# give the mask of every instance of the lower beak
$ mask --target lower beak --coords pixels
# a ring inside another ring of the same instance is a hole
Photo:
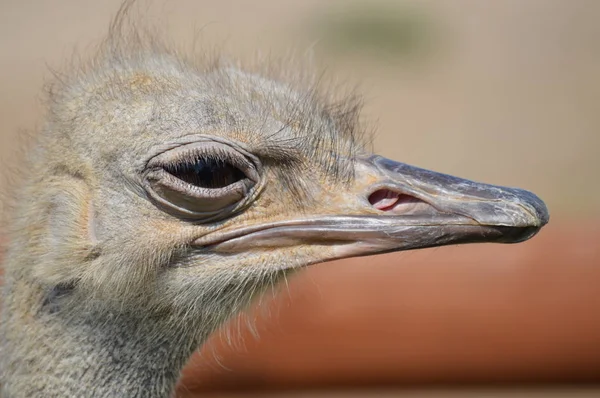
[[[479,183],[411,166],[374,155],[356,161],[356,177],[348,191],[341,196],[326,201],[339,204],[339,211],[333,208],[327,210],[328,215],[281,221],[237,229],[221,236],[218,242],[206,242],[203,238],[195,243],[208,246],[217,251],[235,252],[251,248],[277,248],[302,245],[326,245],[330,250],[321,260],[453,244],[479,242],[491,242],[512,243],[524,241],[535,235],[549,220],[549,214],[544,202],[532,193],[524,190]]]

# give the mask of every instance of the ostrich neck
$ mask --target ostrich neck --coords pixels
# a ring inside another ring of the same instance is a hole
[[[53,310],[40,314],[40,310],[23,314],[14,310],[24,304],[17,299],[4,308],[2,338],[2,397],[51,397],[76,396],[111,397],[116,396],[139,397],[172,397],[181,370],[188,359],[210,332],[202,332],[202,322],[195,321],[185,327],[179,327],[172,316],[149,317],[139,313],[90,312]]]

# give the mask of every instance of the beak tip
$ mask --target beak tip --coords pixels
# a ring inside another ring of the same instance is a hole
[[[527,199],[525,203],[528,210],[531,214],[534,220],[534,226],[540,228],[546,225],[549,221],[550,215],[547,207],[543,200],[536,195],[532,193],[527,191]]]
[[[521,221],[517,223],[519,228],[515,229],[513,234],[507,234],[508,239],[505,243],[518,243],[528,240],[536,235],[549,221],[549,212],[545,203],[536,195],[529,191],[523,190],[518,190],[519,196],[518,194],[519,200],[517,202],[523,211]]]

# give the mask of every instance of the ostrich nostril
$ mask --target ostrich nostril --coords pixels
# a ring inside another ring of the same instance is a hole
[[[393,191],[389,189],[383,188],[384,189],[379,189],[370,194],[368,198],[370,204],[375,208],[381,211],[390,211],[395,209],[399,206],[405,204],[410,204],[423,203],[423,201],[419,199],[409,195]]]

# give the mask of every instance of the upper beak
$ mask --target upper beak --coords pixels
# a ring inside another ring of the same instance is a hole
[[[480,242],[518,242],[531,238],[549,221],[549,214],[544,202],[532,193],[524,190],[479,183],[399,163],[373,154],[355,161],[355,178],[350,187],[342,192],[326,192],[320,211],[324,214],[253,225],[222,232],[217,239],[206,237],[196,240],[197,245],[210,246],[212,250],[229,252],[261,248],[274,248],[287,246],[316,245],[325,246],[316,262],[338,258],[459,243]]]
[[[375,155],[359,161],[357,169],[358,181],[365,176],[375,177],[376,182],[365,187],[369,193],[369,203],[383,213],[380,217],[392,220],[399,227],[409,227],[412,243],[404,248],[414,248],[454,243],[481,242],[492,242],[513,243],[527,240],[536,234],[549,221],[549,214],[546,206],[541,199],[529,191],[481,183],[423,169],[394,161]]]

